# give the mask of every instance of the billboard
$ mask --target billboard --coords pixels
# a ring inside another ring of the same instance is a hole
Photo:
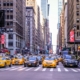
[[[71,30],[70,33],[70,42],[74,42],[74,30]]]
[[[1,44],[5,44],[5,35],[1,35]]]

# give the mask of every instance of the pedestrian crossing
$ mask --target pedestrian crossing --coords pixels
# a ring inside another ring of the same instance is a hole
[[[0,68],[0,72],[3,71],[20,71],[18,72],[23,71],[27,71],[25,72],[32,71],[36,72],[38,71],[47,72],[45,71],[54,72],[80,72],[80,69],[76,68],[66,68],[62,67],[64,68],[59,67],[55,68],[42,68],[41,66],[37,67],[29,67],[17,66],[13,66],[15,67],[7,68]]]

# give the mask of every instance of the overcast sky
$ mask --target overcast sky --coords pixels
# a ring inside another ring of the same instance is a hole
[[[55,52],[56,47],[55,46],[57,43],[57,30],[58,16],[58,0],[48,0],[50,5],[50,11],[49,18],[49,22],[50,32],[52,32],[52,38],[53,48]],[[40,5],[40,0],[37,0],[38,5]]]

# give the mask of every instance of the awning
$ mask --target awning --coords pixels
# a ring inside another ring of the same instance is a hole
[[[80,44],[80,40],[76,40],[75,43],[76,44]],[[71,41],[67,42],[69,44],[74,44],[74,42],[69,42]]]

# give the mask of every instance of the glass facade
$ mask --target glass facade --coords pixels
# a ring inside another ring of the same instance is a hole
[[[48,6],[48,0],[41,0],[41,5],[42,13],[45,19],[46,18],[47,18]],[[45,5],[44,6],[44,4],[45,4]]]

